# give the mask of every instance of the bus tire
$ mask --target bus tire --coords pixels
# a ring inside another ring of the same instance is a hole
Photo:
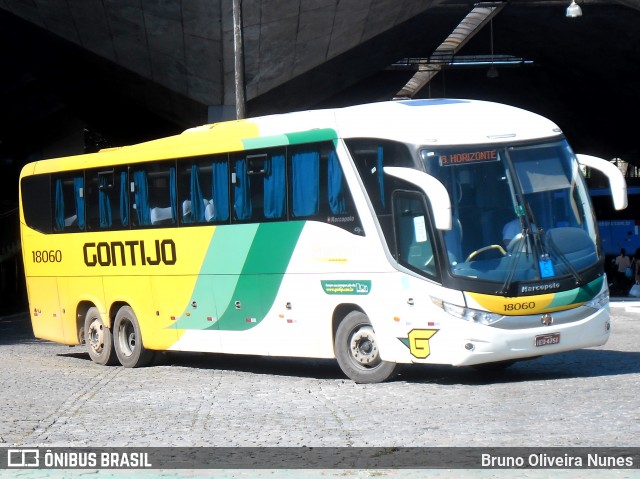
[[[123,366],[129,368],[143,367],[148,365],[153,358],[153,351],[144,348],[141,335],[141,331],[136,316],[131,307],[127,306],[123,306],[118,311],[116,315],[113,329],[114,343],[114,347],[118,359]]]
[[[342,320],[337,329],[334,344],[334,350],[337,361],[344,374],[355,382],[362,384],[383,382],[393,377],[397,372],[399,365],[394,363],[381,360],[374,330],[367,316],[359,311],[352,311]]]
[[[86,312],[84,323],[84,340],[90,357],[95,363],[107,366],[113,365],[117,363],[117,357],[113,345],[113,340],[111,331],[105,325],[97,308],[92,307]]]

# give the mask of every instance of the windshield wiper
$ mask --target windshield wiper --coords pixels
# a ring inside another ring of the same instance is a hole
[[[571,274],[578,285],[584,281],[578,272],[571,263],[562,252],[549,236],[547,234],[547,245],[554,254],[567,268]],[[550,256],[546,255],[547,259]]]
[[[516,266],[518,263],[519,258],[522,252],[522,249],[520,243],[518,243],[518,247],[516,252],[515,257],[513,257],[512,263],[505,280],[500,290],[496,292],[496,294],[505,295],[507,294],[510,288],[513,281],[513,277],[515,273]],[[526,241],[524,234],[523,234],[520,241]]]
[[[523,202],[520,206],[522,212],[523,208],[527,216],[519,216],[521,225],[520,241],[509,249],[515,252],[512,258],[512,262],[507,276],[498,294],[504,295],[508,293],[513,282],[513,278],[521,255],[524,251],[526,258],[537,253],[540,257],[548,256],[545,250],[541,237],[543,229],[536,226],[535,218],[530,206],[527,202]]]
[[[529,251],[529,240],[531,233],[528,227],[524,226],[521,231],[519,241],[511,248],[508,249],[515,252],[512,258],[511,264],[506,278],[500,290],[496,294],[506,295],[511,287],[516,268],[524,250],[526,257],[533,253]]]
[[[524,206],[528,223],[530,225],[529,234],[532,234],[534,248],[541,256],[545,256],[546,252],[541,237],[543,229],[537,226],[538,224],[535,219],[533,212],[529,203],[525,202]]]

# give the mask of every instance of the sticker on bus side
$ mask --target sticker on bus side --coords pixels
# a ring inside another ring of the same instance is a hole
[[[323,290],[327,294],[352,295],[368,295],[371,290],[371,280],[322,280],[321,282]]]

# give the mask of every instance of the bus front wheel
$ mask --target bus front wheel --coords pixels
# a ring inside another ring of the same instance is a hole
[[[368,318],[363,312],[353,311],[342,320],[337,329],[334,344],[334,350],[337,361],[343,372],[356,383],[377,383],[382,382],[393,377],[398,369],[399,365],[395,363],[383,361],[380,357],[376,335]]]
[[[85,316],[84,327],[84,331],[85,341],[90,357],[95,363],[103,365],[113,365],[117,363],[117,357],[113,345],[113,340],[111,332],[105,325],[97,309],[98,308],[92,307],[87,312]]]
[[[144,348],[142,341],[140,328],[136,317],[131,307],[125,306],[119,309],[116,315],[113,329],[114,333],[114,343],[115,349],[118,359],[123,366],[129,368],[143,367],[149,364],[153,357],[153,351]]]

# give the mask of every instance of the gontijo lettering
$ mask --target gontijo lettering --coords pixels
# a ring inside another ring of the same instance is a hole
[[[149,248],[144,241],[128,241],[122,242],[118,241],[112,242],[85,243],[83,247],[83,254],[85,264],[90,267],[99,266],[116,266],[157,265],[161,264],[168,265],[173,265],[177,262],[176,246],[173,240],[169,239],[155,240],[153,245]],[[146,254],[148,250],[151,254]]]

